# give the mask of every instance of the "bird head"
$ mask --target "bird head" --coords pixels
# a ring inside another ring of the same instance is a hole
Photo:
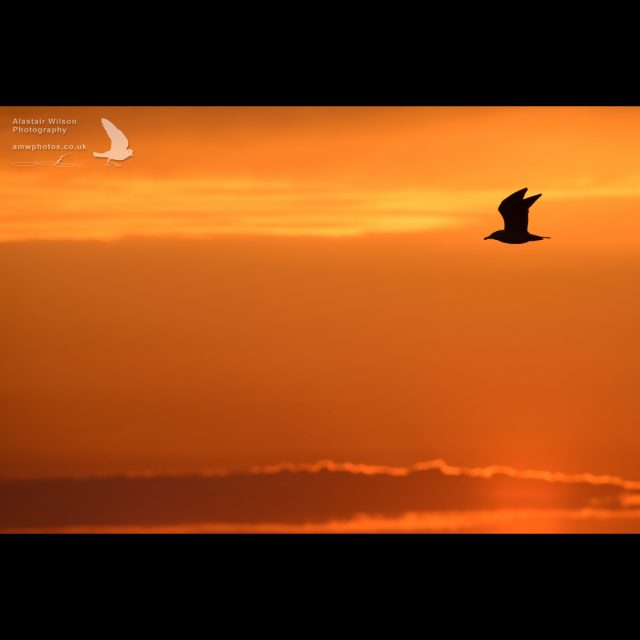
[[[491,239],[499,240],[501,236],[504,232],[503,230],[499,230],[494,232],[488,236],[484,238],[484,240]]]
[[[133,150],[129,149],[127,149],[128,157],[132,157],[134,154]]]

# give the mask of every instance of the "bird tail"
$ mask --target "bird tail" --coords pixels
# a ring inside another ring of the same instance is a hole
[[[97,158],[105,158],[109,157],[106,155],[108,154],[102,153],[93,152],[93,156]]]

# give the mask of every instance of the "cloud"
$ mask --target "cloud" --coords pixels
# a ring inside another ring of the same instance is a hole
[[[368,233],[418,232],[440,228],[457,226],[464,220],[458,216],[460,211],[473,211],[478,202],[497,200],[499,192],[472,192],[457,193],[433,190],[389,189],[373,189],[344,184],[258,180],[242,177],[228,179],[168,178],[161,181],[134,176],[124,183],[103,183],[82,176],[62,185],[46,186],[35,174],[11,176],[0,188],[0,194],[6,206],[0,216],[0,242],[30,239],[114,239],[134,235],[153,237],[172,236],[185,237],[232,234],[296,236],[355,236]]]
[[[102,177],[73,175],[64,182],[49,183],[41,173],[19,172],[8,175],[0,186],[0,196],[4,204],[0,217],[0,242],[61,239],[112,240],[132,236],[157,237],[205,237],[213,235],[320,236],[357,236],[374,233],[416,233],[456,228],[496,215],[495,206],[505,195],[504,188],[468,189],[364,186],[356,183],[307,180],[262,179],[242,175],[226,177],[166,177],[162,180],[141,176],[131,176],[125,181],[113,181],[111,174]],[[583,185],[566,188],[547,188],[543,194],[547,203],[583,202],[618,199],[638,200],[640,190],[636,185]]]
[[[285,523],[188,523],[168,525],[125,525],[89,526],[85,525],[33,528],[29,532],[82,533],[186,533],[209,534],[216,533],[287,534],[310,533],[354,533],[503,533],[525,532],[530,533],[553,533],[640,532],[640,509],[586,509],[550,509],[542,510],[512,509],[418,512],[408,512],[398,516],[386,516],[359,514],[347,519],[331,519],[326,521],[295,524]],[[15,532],[24,531],[16,528]]]
[[[451,466],[441,459],[405,467],[397,467],[323,461],[313,464],[283,464],[236,473],[218,472],[191,474],[16,480],[0,481],[0,530],[25,530],[77,528],[86,530],[123,529],[150,530],[156,529],[265,531],[446,530],[480,530],[525,527],[523,523],[573,521],[638,525],[640,510],[629,508],[640,504],[639,484],[618,477],[519,470],[500,466],[469,468]]]
[[[633,490],[640,490],[640,481],[626,480],[618,476],[606,475],[598,475],[586,473],[578,474],[570,474],[540,470],[521,470],[503,465],[493,465],[485,467],[467,467],[453,466],[441,459],[436,459],[429,461],[421,462],[407,467],[346,463],[340,463],[329,460],[318,461],[312,464],[296,463],[283,463],[276,465],[256,468],[253,473],[277,473],[283,471],[316,473],[323,470],[357,473],[368,475],[383,474],[395,476],[406,476],[412,473],[437,469],[446,475],[475,477],[480,478],[490,478],[497,475],[505,475],[512,478],[542,480],[549,482],[572,483],[584,483],[598,485],[611,485]]]

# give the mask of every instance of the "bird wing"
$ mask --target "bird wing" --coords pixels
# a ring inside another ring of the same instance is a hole
[[[111,141],[111,149],[128,149],[128,140],[124,133],[106,118],[102,118],[101,121],[106,132]]]
[[[498,208],[500,213],[503,218],[505,231],[512,233],[526,233],[528,230],[529,212],[529,208],[542,194],[525,198],[524,196],[528,189],[525,188],[515,192],[503,200]]]

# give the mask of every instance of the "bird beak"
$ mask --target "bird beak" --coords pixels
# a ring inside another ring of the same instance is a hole
[[[484,240],[490,239],[490,236],[486,237],[485,236]]]

